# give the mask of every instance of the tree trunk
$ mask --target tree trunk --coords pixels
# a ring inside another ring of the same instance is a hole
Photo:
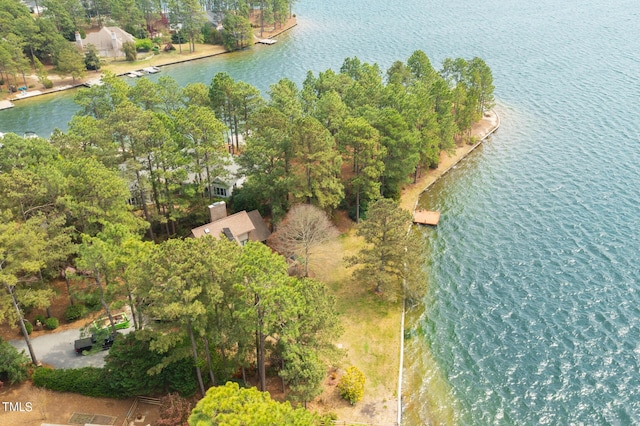
[[[198,359],[197,348],[190,319],[188,320],[187,325],[192,348],[192,353],[194,358],[194,362],[196,369],[197,377],[201,392],[203,398],[205,394],[205,390],[203,381],[200,367],[198,365]]]
[[[203,337],[203,339],[205,352],[209,373],[209,375],[212,385],[215,386],[217,385],[213,370],[209,346],[209,343],[207,337]]]
[[[136,312],[132,293],[129,288],[129,284],[126,284],[127,294],[133,322],[134,326],[134,330],[139,330],[138,322],[136,316]]]
[[[284,378],[281,377],[281,381],[282,391],[284,395],[286,389],[285,388],[285,383]],[[285,366],[284,363],[284,359],[281,359],[281,370],[284,370]]]
[[[70,281],[67,272],[66,267],[62,272],[63,275],[65,279],[67,291],[69,296],[70,301],[70,305],[73,306],[74,304],[74,299],[71,292],[70,287]]]
[[[15,309],[18,316],[19,321],[19,325],[23,335],[29,352],[34,365],[40,365],[37,359],[24,323],[24,319],[19,307],[18,302],[13,292],[12,287],[5,283],[6,289],[11,298],[12,303]],[[1,265],[0,268],[1,271]]]
[[[116,334],[115,322],[113,319],[110,309],[104,298],[104,290],[100,278],[100,274],[96,272],[94,277],[95,281],[100,293],[100,300],[102,305],[106,312],[109,319],[111,329],[113,334]]]

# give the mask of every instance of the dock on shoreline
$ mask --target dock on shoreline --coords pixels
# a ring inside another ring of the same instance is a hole
[[[15,105],[9,100],[0,100],[0,110],[8,109],[14,107]]]
[[[158,72],[160,67],[188,62],[208,58],[234,52],[226,50],[221,46],[215,46],[217,49],[209,49],[209,51],[203,54],[185,54],[184,56],[160,57],[164,54],[156,55],[158,59],[150,63],[145,69],[154,70],[148,74]],[[77,80],[70,84],[66,84],[55,87],[51,89],[33,90],[26,95],[20,96],[15,96],[4,100],[0,100],[0,110],[7,109],[15,105],[10,101],[17,101],[23,99],[50,94],[61,91],[94,85],[100,80],[100,74],[97,73],[86,81]],[[285,26],[275,31],[270,32],[266,32],[267,38],[261,39],[256,38],[253,44],[261,44],[274,45],[277,41],[275,38],[297,26],[297,22],[294,16]],[[136,61],[125,64],[120,62],[113,72],[118,76],[125,76],[134,71],[140,70],[141,66],[141,61]],[[10,102],[10,105],[3,102]]]

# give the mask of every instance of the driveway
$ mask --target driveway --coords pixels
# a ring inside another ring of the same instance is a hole
[[[85,356],[76,354],[74,347],[74,341],[80,338],[80,333],[78,328],[69,330],[47,334],[31,339],[31,343],[37,359],[41,362],[52,366],[56,368],[79,368],[88,366],[99,367],[104,366],[104,359],[108,351],[102,351]],[[24,339],[19,340],[12,340],[8,342],[19,350],[24,350],[29,355]],[[119,330],[120,333],[125,334],[133,330],[133,326],[129,329]]]

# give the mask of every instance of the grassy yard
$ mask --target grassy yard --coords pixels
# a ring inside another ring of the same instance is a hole
[[[310,265],[315,278],[326,283],[331,293],[336,299],[336,309],[340,317],[344,332],[337,344],[345,350],[346,356],[339,367],[343,370],[353,365],[363,372],[366,378],[364,400],[353,406],[339,401],[335,389],[328,389],[332,393],[323,395],[317,408],[337,413],[340,420],[364,422],[374,422],[381,425],[394,423],[397,417],[397,394],[400,340],[401,302],[390,303],[381,296],[374,293],[372,285],[357,283],[351,278],[351,270],[346,268],[343,261],[343,257],[355,254],[363,244],[363,240],[356,236],[354,230],[350,230],[334,241],[326,244],[317,251],[311,259]]]

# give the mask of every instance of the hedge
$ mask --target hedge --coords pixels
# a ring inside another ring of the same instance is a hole
[[[59,369],[55,370],[44,367],[40,367],[35,370],[32,376],[33,383],[37,386],[60,392],[71,392],[93,397],[103,397],[118,398],[122,395],[115,394],[109,389],[108,382],[105,377],[103,369],[94,367],[85,367],[77,369]]]

